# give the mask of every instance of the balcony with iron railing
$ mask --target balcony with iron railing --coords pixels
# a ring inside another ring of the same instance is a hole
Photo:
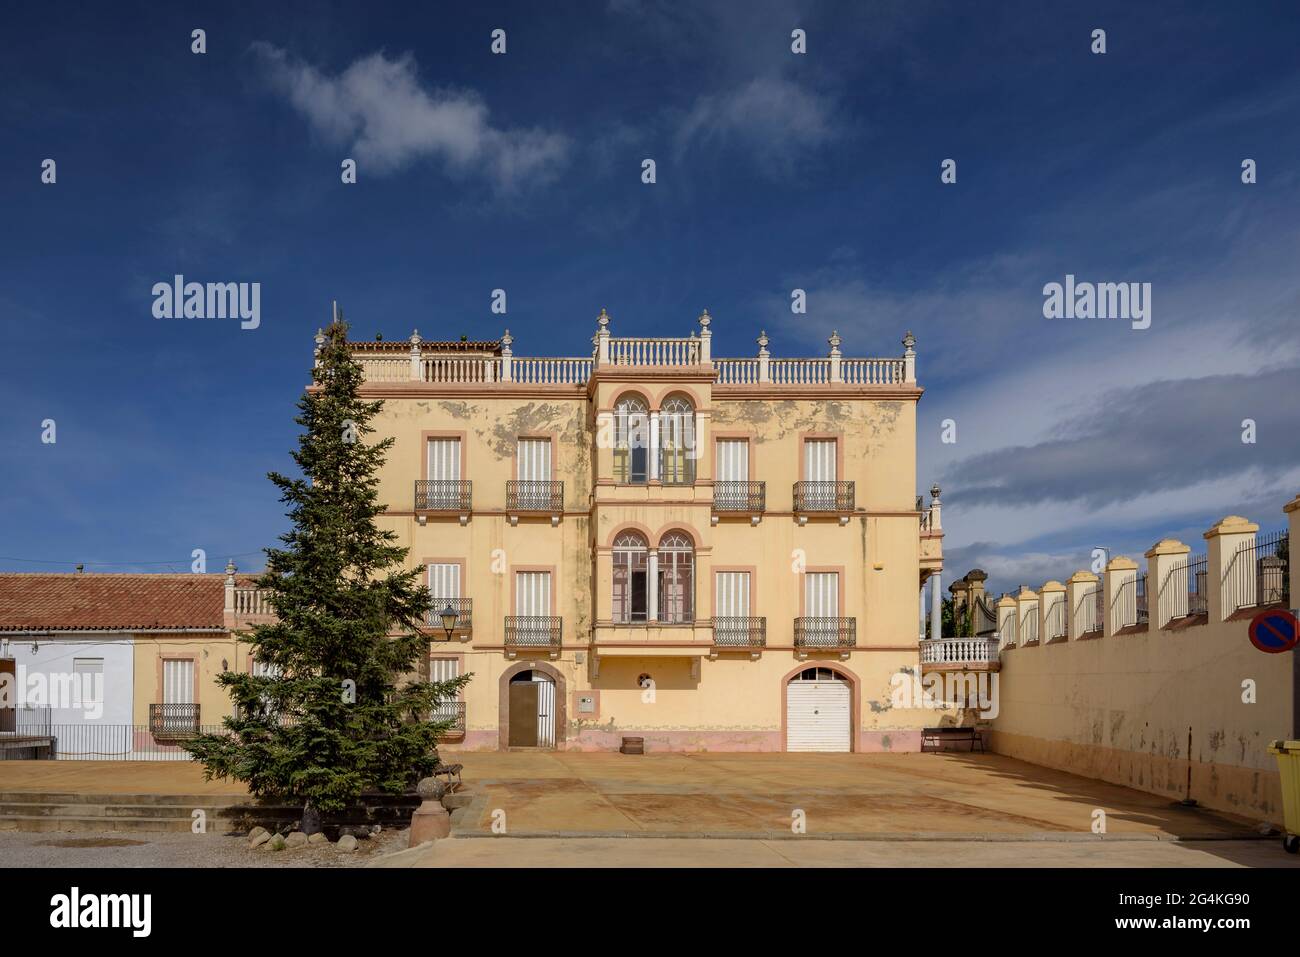
[[[430,714],[430,720],[436,722],[450,721],[453,725],[443,734],[449,737],[463,736],[466,729],[466,703],[462,700],[441,702],[434,707]]]
[[[856,618],[837,616],[805,616],[794,619],[794,646],[797,653],[803,656],[810,652],[839,652],[844,658],[856,645]]]
[[[718,513],[740,513],[750,515],[761,515],[766,509],[765,481],[753,481],[721,480],[713,483],[713,512]]]
[[[564,481],[516,480],[508,480],[506,484],[506,511],[523,513],[561,514],[564,507]]]
[[[506,616],[504,622],[504,645],[507,656],[513,659],[520,652],[530,653],[543,652],[552,658],[558,658],[562,642],[562,618],[558,616]]]
[[[464,597],[441,597],[433,596],[431,600],[431,608],[426,612],[423,624],[424,630],[439,633],[435,636],[440,639],[446,632],[445,614],[450,610],[455,615],[450,636],[465,638],[472,634],[473,624],[472,616],[473,608],[472,598]]]
[[[842,514],[855,511],[855,483],[851,481],[798,481],[793,485],[793,506],[796,513],[819,513]]]
[[[197,735],[200,730],[200,705],[193,703],[150,703],[148,710],[148,722],[149,732],[156,738],[179,738]]]
[[[418,512],[445,512],[463,514],[468,513],[471,507],[472,491],[472,482],[467,480],[431,479],[415,480],[414,510]]]
[[[738,617],[716,616],[713,620],[713,644],[716,651],[747,651],[756,656],[766,645],[766,617]]]

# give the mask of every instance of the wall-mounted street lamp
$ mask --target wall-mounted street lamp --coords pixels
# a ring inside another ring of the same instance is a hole
[[[443,638],[436,640],[450,641],[458,619],[458,614],[449,602],[448,604],[440,613],[440,618],[445,633]]]

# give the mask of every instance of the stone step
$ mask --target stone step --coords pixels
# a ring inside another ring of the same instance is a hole
[[[147,832],[190,832],[192,822],[188,819],[171,819],[151,817],[118,817],[84,816],[76,817],[24,816],[14,815],[0,818],[0,831],[13,830],[32,832],[113,832],[124,831]],[[208,828],[225,831],[224,825],[218,824],[216,828]]]
[[[15,817],[95,817],[100,818],[123,817],[151,817],[161,819],[179,819],[190,820],[195,809],[202,810],[210,817],[234,817],[239,813],[233,807],[168,805],[110,804],[14,804],[0,803],[0,819]]]
[[[61,805],[84,804],[108,804],[182,806],[192,809],[202,807],[224,807],[248,802],[252,800],[248,795],[231,794],[227,795],[215,794],[183,795],[169,794],[88,793],[41,791],[0,791],[0,804],[11,805],[56,804]]]

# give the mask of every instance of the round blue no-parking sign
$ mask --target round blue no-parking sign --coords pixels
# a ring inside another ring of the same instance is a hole
[[[1256,648],[1267,653],[1282,653],[1295,648],[1300,641],[1300,626],[1295,615],[1284,609],[1276,609],[1258,613],[1252,620],[1249,629],[1249,638]]]

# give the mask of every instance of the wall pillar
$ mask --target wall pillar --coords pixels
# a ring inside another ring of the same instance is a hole
[[[1045,583],[1039,591],[1039,632],[1040,640],[1044,643],[1050,640],[1067,640],[1069,632],[1068,617],[1068,605],[1066,612],[1066,634],[1059,636],[1054,636],[1049,633],[1049,626],[1048,617],[1055,604],[1066,601],[1066,586],[1058,581],[1052,580]]]
[[[1020,591],[1015,597],[1018,635],[1022,646],[1033,640],[1041,640],[1041,632],[1036,633],[1026,626],[1031,617],[1036,628],[1039,615],[1038,611],[1040,604],[1037,593],[1023,585]]]
[[[770,341],[764,329],[760,334],[757,340],[759,346],[758,361],[758,381],[761,383],[766,383],[771,381],[770,372],[770,354],[767,347]]]
[[[937,570],[931,575],[931,611],[930,636],[932,640],[939,640],[942,636],[942,609],[941,572]]]
[[[1294,608],[1300,605],[1300,561],[1294,553],[1289,551],[1288,557],[1289,585],[1290,604]],[[1293,500],[1285,505],[1283,510],[1288,519],[1288,526],[1289,544],[1295,543],[1300,532],[1300,495],[1297,495]],[[1297,707],[1300,708],[1300,701],[1297,701]]]
[[[511,382],[513,377],[512,364],[512,358],[513,354],[512,349],[513,338],[507,328],[501,338],[501,381],[506,382]]]
[[[648,549],[647,572],[647,622],[653,622],[658,621],[658,558],[656,546]]]
[[[421,344],[421,338],[417,330],[413,330],[410,340],[409,361],[409,377],[411,381],[419,381],[423,378]]]
[[[1081,570],[1073,574],[1067,583],[1066,590],[1068,639],[1072,641],[1078,639],[1084,632],[1083,626],[1086,618],[1084,611],[1086,601],[1096,601],[1093,597],[1097,587],[1098,576],[1089,571]]]
[[[916,381],[915,356],[915,338],[909,330],[901,343],[905,346],[904,359],[904,383],[910,385],[915,385]]]
[[[1103,626],[1103,635],[1110,638],[1119,628],[1119,610],[1116,606],[1116,596],[1126,583],[1136,582],[1138,564],[1125,556],[1119,556],[1108,562],[1104,579]]]
[[[661,480],[660,457],[660,417],[659,410],[649,412],[649,445],[648,480],[653,481]]]
[[[1225,620],[1237,609],[1226,607],[1224,586],[1238,549],[1254,540],[1259,526],[1240,516],[1226,516],[1204,533],[1207,544],[1207,587],[1208,621],[1212,623]],[[1254,601],[1255,575],[1242,576],[1245,588],[1241,598],[1245,601]]]
[[[1016,626],[1017,605],[1015,599],[1005,594],[997,603],[998,628],[1001,638],[1001,647],[1016,647],[1019,643],[1018,630]]]
[[[1175,618],[1186,616],[1188,609],[1188,572],[1187,565],[1190,546],[1173,539],[1162,539],[1144,554],[1148,561],[1147,596],[1149,621],[1148,626],[1150,632],[1158,631]]]

